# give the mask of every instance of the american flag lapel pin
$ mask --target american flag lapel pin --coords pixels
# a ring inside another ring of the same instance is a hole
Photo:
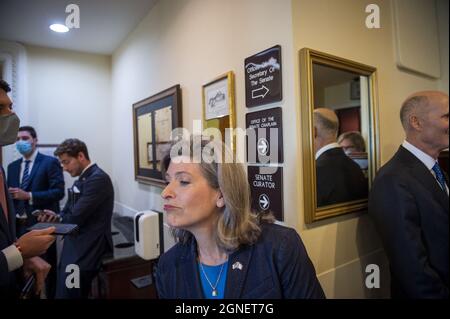
[[[242,270],[243,266],[240,262],[236,261],[238,262],[235,262],[232,266],[232,270],[237,269]]]

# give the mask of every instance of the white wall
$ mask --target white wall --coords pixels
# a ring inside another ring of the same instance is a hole
[[[111,152],[114,141],[111,136],[111,89],[110,82],[111,78],[110,67],[111,58],[107,56],[31,46],[26,46],[28,61],[28,104],[29,122],[22,121],[21,125],[33,125],[38,133],[39,143],[48,144],[57,144],[68,138],[79,138],[87,144],[91,159],[107,172],[111,174]]]

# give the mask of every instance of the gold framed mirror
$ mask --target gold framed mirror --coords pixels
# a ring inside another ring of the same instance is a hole
[[[303,158],[303,177],[305,220],[307,224],[327,218],[353,212],[364,211],[367,207],[367,198],[370,185],[379,166],[378,115],[376,77],[376,68],[363,64],[307,48],[300,50],[301,128],[301,135]]]

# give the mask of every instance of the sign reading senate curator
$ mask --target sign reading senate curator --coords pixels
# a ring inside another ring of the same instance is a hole
[[[281,46],[278,45],[245,59],[245,76],[246,98],[246,107],[253,107],[283,100],[282,99],[282,81],[281,64]]]
[[[271,211],[277,220],[282,221],[284,220],[283,213],[283,171],[283,167],[276,167],[275,171],[271,173],[265,173],[260,171],[260,166],[248,166],[248,180],[250,185],[252,200],[252,209],[261,212]]]

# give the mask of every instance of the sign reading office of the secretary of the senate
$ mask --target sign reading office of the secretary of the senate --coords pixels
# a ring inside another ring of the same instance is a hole
[[[281,61],[281,46],[277,45],[245,59],[245,76],[246,98],[246,107],[253,107],[283,100],[282,99],[282,84]]]

